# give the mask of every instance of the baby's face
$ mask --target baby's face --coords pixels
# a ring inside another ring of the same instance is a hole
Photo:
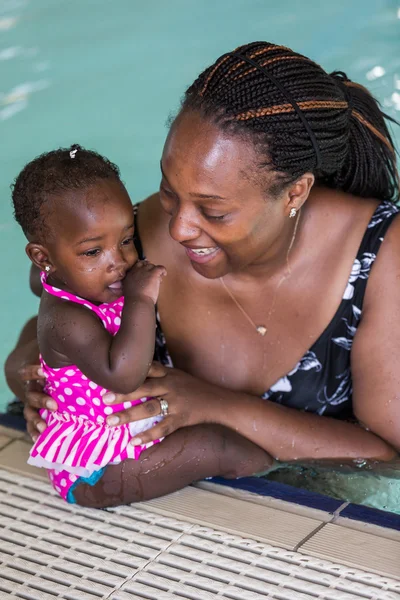
[[[53,243],[47,244],[53,266],[51,280],[56,286],[58,281],[62,288],[95,303],[112,302],[122,295],[122,281],[128,271],[138,259],[133,240],[134,228],[133,208],[128,193],[120,182],[111,180],[102,180],[87,189],[67,192],[60,198],[60,205],[58,209],[56,198],[51,204],[52,210],[48,223],[53,233]]]

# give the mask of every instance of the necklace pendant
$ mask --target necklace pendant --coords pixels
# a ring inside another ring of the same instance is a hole
[[[267,328],[261,325],[259,326],[257,326],[256,329],[257,333],[261,335],[261,336],[265,336],[265,335],[267,332]]]

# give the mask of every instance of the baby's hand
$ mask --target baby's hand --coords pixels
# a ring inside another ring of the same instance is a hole
[[[166,269],[162,266],[157,266],[145,260],[136,262],[134,266],[128,271],[123,281],[123,291],[125,296],[131,298],[146,297],[151,299],[156,304],[158,298],[160,286],[162,279],[167,273]]]

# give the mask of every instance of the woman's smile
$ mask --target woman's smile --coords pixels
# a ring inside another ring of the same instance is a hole
[[[201,264],[205,264],[210,262],[221,252],[220,248],[216,246],[212,247],[198,248],[193,248],[186,246],[184,246],[187,255],[191,261]]]

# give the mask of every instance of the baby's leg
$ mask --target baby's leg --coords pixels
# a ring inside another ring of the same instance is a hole
[[[84,483],[92,486],[100,480],[106,468],[102,468],[94,472],[88,477],[79,477],[64,470],[59,470],[49,469],[47,470],[49,478],[54,488],[60,495],[63,499],[70,503],[76,503],[74,495],[74,490],[77,485]]]
[[[79,484],[74,490],[74,497],[79,505],[101,508],[147,500],[173,492],[205,477],[220,476],[231,478],[249,475],[267,470],[273,462],[270,456],[262,449],[227,428],[215,425],[200,425],[181,429],[145,451],[138,460],[127,460],[118,465],[111,465],[107,467],[101,479],[94,486]]]

